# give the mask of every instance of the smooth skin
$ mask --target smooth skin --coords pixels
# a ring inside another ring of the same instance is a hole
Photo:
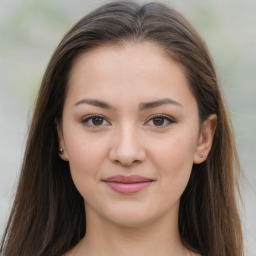
[[[86,235],[74,249],[65,254],[69,256],[111,256],[115,255],[130,256],[152,255],[163,256],[172,255],[178,256],[195,255],[187,251],[181,242],[178,229],[178,214],[180,198],[188,182],[193,164],[198,164],[205,161],[211,148],[217,120],[216,114],[210,115],[200,128],[197,102],[190,90],[182,67],[170,59],[161,48],[151,42],[125,43],[121,45],[106,45],[92,50],[82,55],[74,64],[69,81],[67,94],[64,105],[62,123],[57,125],[60,147],[65,151],[60,157],[65,161],[69,161],[71,173],[75,185],[84,199],[86,214]],[[118,174],[125,175],[140,175],[154,180],[149,186],[138,192],[130,194],[118,193],[105,184],[104,179]]]

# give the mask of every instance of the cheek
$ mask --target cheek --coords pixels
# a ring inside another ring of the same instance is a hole
[[[102,154],[97,146],[90,144],[90,146],[83,145],[79,148],[75,147],[70,155],[69,161],[71,174],[73,181],[77,189],[83,198],[87,201],[88,198],[94,198],[93,192],[96,182],[100,180],[99,169],[100,171],[101,154]]]
[[[196,142],[193,136],[189,135],[189,132],[187,135],[183,133],[180,137],[176,132],[175,136],[171,136],[165,140],[155,148],[155,151],[150,153],[153,157],[155,165],[158,170],[158,174],[162,184],[165,189],[167,193],[174,192],[180,194],[184,191],[190,176],[193,164],[194,153],[196,146]]]
[[[81,135],[80,137],[77,133],[76,137],[72,136],[67,142],[67,146],[71,173],[73,180],[77,188],[81,194],[85,194],[82,192],[96,180],[100,180],[100,167],[105,158],[107,146],[106,143],[102,140],[99,141],[93,137]]]
[[[94,145],[93,143],[89,143],[91,144],[85,145],[81,144],[79,148],[76,144],[74,149],[70,148],[71,150],[69,156],[70,167],[72,167],[73,171],[80,171],[86,175],[95,172],[100,163],[102,158],[104,154],[104,149],[99,146],[100,145]]]
[[[188,163],[193,163],[194,151],[195,153],[196,146],[196,142],[193,136],[190,136],[183,133],[179,136],[178,134],[171,135],[163,140],[159,142],[159,143],[156,148],[155,146],[155,151],[154,155],[156,155],[159,160],[169,166],[177,166],[182,165]]]

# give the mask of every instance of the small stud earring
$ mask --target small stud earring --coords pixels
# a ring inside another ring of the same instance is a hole
[[[199,155],[199,158],[203,158],[205,156],[201,153],[197,154]]]
[[[59,147],[58,152],[60,155],[64,154],[64,151],[61,147],[60,149]]]

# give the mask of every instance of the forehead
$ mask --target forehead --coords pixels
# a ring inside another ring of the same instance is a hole
[[[108,64],[120,63],[122,60],[122,67],[129,67],[131,61],[145,65],[135,67],[139,70],[145,66],[146,59],[150,59],[150,62],[147,63],[147,69],[149,68],[149,64],[152,64],[153,67],[164,60],[168,62],[173,61],[164,49],[155,43],[148,41],[141,42],[123,41],[125,42],[115,43],[116,44],[107,43],[93,48],[84,53],[77,57],[72,67],[71,72],[71,78],[73,72],[80,67],[86,63],[92,67],[90,68],[95,68],[100,69],[102,66],[104,69],[112,67]],[[124,65],[127,64],[127,66]]]
[[[88,94],[93,97],[103,97],[109,100],[113,101],[117,95],[119,99],[130,97],[135,100],[139,96],[147,100],[151,100],[158,95],[163,98],[174,96],[178,99],[183,101],[190,100],[193,96],[190,91],[183,67],[169,57],[163,49],[153,43],[147,42],[141,43],[127,43],[120,45],[104,45],[81,55],[74,64],[72,69],[69,82],[68,97],[75,97]]]

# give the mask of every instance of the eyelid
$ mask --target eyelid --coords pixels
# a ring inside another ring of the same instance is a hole
[[[94,127],[99,128],[106,125],[107,124],[97,125],[92,125],[88,124],[88,121],[94,118],[99,117],[103,119],[108,123],[107,125],[111,125],[111,124],[104,115],[98,114],[91,114],[84,117],[81,122],[85,125],[89,127]],[[168,126],[176,122],[174,118],[173,118],[168,115],[164,114],[156,114],[152,116],[151,116],[146,123],[147,124],[155,118],[162,118],[168,122],[168,124],[158,126],[156,125],[151,125],[157,128],[163,128]]]
[[[89,125],[87,122],[92,119],[98,117],[99,117],[105,120],[108,124],[109,126],[110,124],[110,123],[104,115],[98,114],[92,114],[85,116],[82,120],[81,122],[85,125],[89,127],[94,127],[99,128],[106,125],[102,124],[104,125]]]
[[[168,126],[176,122],[174,118],[170,117],[169,115],[163,114],[157,114],[152,116],[151,116],[147,122],[146,121],[146,125],[149,121],[151,121],[155,118],[159,118],[157,117],[163,118],[168,121],[168,124],[163,125],[161,126],[153,125],[154,127],[159,128],[163,128]]]

